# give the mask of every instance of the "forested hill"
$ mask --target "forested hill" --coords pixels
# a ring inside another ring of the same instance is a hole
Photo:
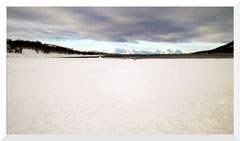
[[[193,54],[227,54],[235,52],[234,51],[234,42],[233,41],[227,44],[211,50],[197,52]]]
[[[102,55],[105,53],[99,52],[95,52],[91,51],[89,52],[83,51],[79,51],[68,48],[55,45],[51,44],[47,44],[39,42],[40,41],[35,41],[19,40],[15,40],[7,39],[7,52],[10,53],[22,53],[23,48],[24,49],[28,49],[35,50],[37,54],[38,53],[42,53],[47,54],[53,53],[66,54],[90,55]]]

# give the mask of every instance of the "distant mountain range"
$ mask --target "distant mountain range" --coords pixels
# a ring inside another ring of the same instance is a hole
[[[193,53],[194,54],[227,54],[235,52],[234,51],[234,42],[233,41],[227,44],[216,48],[211,50],[201,51]]]
[[[81,51],[75,50],[68,48],[54,45],[50,44],[45,44],[38,41],[33,41],[15,40],[7,39],[7,52],[10,53],[22,53],[23,48],[24,49],[28,49],[35,50],[37,54],[38,52],[46,54],[52,53],[67,54],[90,55],[115,55],[113,54],[120,55],[159,55],[164,54],[175,55],[173,54],[179,55],[184,53],[180,50],[178,50],[168,49],[164,51],[162,50],[149,51],[143,50],[130,49],[114,48],[110,50],[103,50],[102,52],[96,51]],[[233,40],[232,42],[214,49],[210,50],[196,52],[190,54],[233,54],[233,44],[234,46]]]
[[[180,50],[178,50],[168,49],[164,51],[162,50],[148,51],[144,50],[128,49],[119,48],[116,48],[108,50],[103,50],[102,52],[114,54],[180,54],[184,53]]]

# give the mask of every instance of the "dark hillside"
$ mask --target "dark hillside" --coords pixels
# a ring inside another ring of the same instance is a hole
[[[192,54],[222,54],[233,53],[234,51],[234,42],[233,41],[227,44],[211,50],[196,52]]]
[[[79,51],[68,48],[55,45],[49,44],[45,44],[38,41],[33,41],[19,40],[15,40],[7,39],[7,52],[12,53],[22,53],[22,50],[25,49],[31,49],[36,51],[36,53],[41,53],[39,52],[46,54],[53,53],[66,54],[89,55],[102,55],[105,53],[99,52],[95,52],[91,51],[89,52],[83,51]]]

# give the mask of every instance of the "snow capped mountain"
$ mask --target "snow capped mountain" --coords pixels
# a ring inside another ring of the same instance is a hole
[[[178,50],[168,49],[167,50],[166,54],[182,54],[182,51]]]
[[[119,48],[115,48],[113,49],[105,50],[104,48],[103,52],[109,53],[124,54],[180,54],[184,53],[180,50],[167,49],[166,51],[162,50],[158,50],[160,49],[153,51],[140,50],[134,49],[127,49]]]
[[[165,54],[167,52],[160,50],[156,50],[155,53],[158,54]]]

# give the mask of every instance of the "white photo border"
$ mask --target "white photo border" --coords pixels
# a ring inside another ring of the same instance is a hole
[[[240,141],[240,1],[238,0],[166,0],[162,1],[156,0],[144,0],[138,1],[130,0],[85,0],[81,1],[75,0],[67,0],[63,1],[55,0],[1,0],[0,3],[0,15],[1,19],[0,26],[0,88],[0,139],[6,141],[13,140],[11,141],[20,140],[28,141],[51,140],[65,141],[80,140],[111,140],[152,140],[157,141],[161,139],[167,141],[179,140],[190,141],[194,140],[196,141],[205,140],[232,141]],[[158,7],[162,6],[173,7],[181,7],[185,6],[192,7],[208,7],[212,6],[217,7],[234,7],[234,134],[232,135],[7,135],[7,129],[6,125],[7,121],[6,114],[7,95],[6,74],[6,67],[7,63],[6,52],[6,26],[7,20],[6,11],[8,6],[25,6],[29,7],[34,6],[66,6],[108,6],[137,6],[144,7],[142,6]]]

